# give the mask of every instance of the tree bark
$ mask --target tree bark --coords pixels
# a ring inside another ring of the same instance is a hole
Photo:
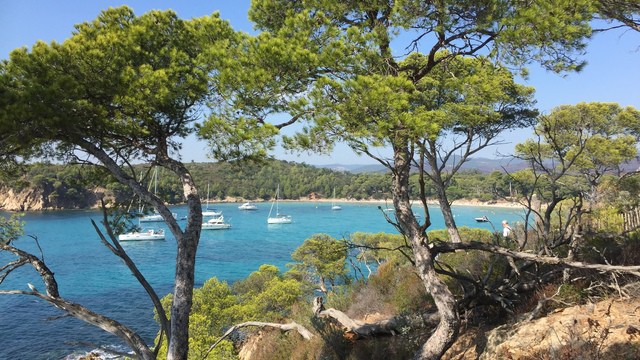
[[[435,272],[432,255],[429,248],[426,234],[421,229],[411,209],[411,203],[409,197],[410,154],[407,147],[394,145],[394,167],[392,183],[393,199],[398,223],[403,234],[410,243],[414,254],[416,269],[427,291],[433,298],[441,319],[434,332],[420,349],[414,358],[424,360],[439,359],[452,344],[457,336],[459,329],[459,320],[455,298],[448,288]]]
[[[446,191],[442,185],[436,182],[434,182],[439,202],[445,225],[449,235],[450,241],[453,243],[459,243],[462,241],[460,237],[459,232],[456,225],[451,206],[446,195]]]
[[[167,355],[167,360],[182,360],[188,358],[189,340],[189,320],[193,299],[193,290],[195,283],[195,274],[196,254],[201,232],[202,220],[201,202],[194,182],[186,167],[181,163],[165,157],[161,162],[176,173],[181,179],[184,195],[187,200],[188,212],[187,224],[184,233],[180,232],[176,234],[177,245],[176,268],[174,284],[174,295],[171,310],[171,324],[169,344]],[[170,213],[164,219],[177,223]]]
[[[437,253],[453,252],[457,250],[479,250],[501,255],[517,259],[539,263],[567,266],[572,268],[593,270],[605,272],[616,272],[625,273],[640,277],[640,266],[628,266],[586,263],[578,261],[572,261],[568,259],[551,256],[540,255],[528,252],[516,251],[496,245],[473,241],[472,242],[455,244],[443,242],[439,243],[430,250]]]
[[[202,216],[201,204],[193,178],[183,164],[167,156],[166,146],[161,146],[162,142],[160,138],[155,160],[159,165],[171,170],[180,178],[188,209],[187,225],[183,232],[167,206],[156,196],[148,191],[136,180],[123,171],[117,163],[106,153],[92,143],[87,141],[80,144],[83,149],[98,159],[116,178],[119,182],[128,186],[137,194],[154,206],[162,216],[177,242],[176,266],[174,279],[173,302],[171,307],[170,324],[167,355],[167,360],[182,360],[187,359],[189,346],[189,316],[191,311],[195,273],[196,254],[201,232]]]
[[[343,312],[333,308],[328,309],[317,312],[317,316],[331,318],[337,321],[345,328],[347,332],[353,334],[352,339],[362,338],[383,335],[395,335],[397,332],[397,319],[394,318],[377,321],[373,323],[367,323],[357,320],[352,319]]]

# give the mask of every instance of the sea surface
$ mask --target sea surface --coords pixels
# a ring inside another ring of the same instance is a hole
[[[15,246],[40,256],[40,251],[33,238],[37,238],[45,260],[57,279],[62,297],[84,305],[94,311],[108,316],[136,330],[150,343],[159,329],[153,318],[153,310],[151,302],[125,265],[101,243],[91,224],[91,218],[99,224],[102,217],[100,211],[77,211],[29,212],[23,217],[26,235],[14,242]],[[270,225],[266,224],[270,203],[258,203],[258,211],[242,211],[237,208],[238,204],[214,204],[232,225],[232,229],[203,231],[198,251],[196,267],[196,287],[213,277],[229,282],[244,278],[263,264],[273,264],[285,271],[291,261],[290,254],[314,233],[325,233],[337,238],[347,237],[354,232],[381,232],[396,233],[394,227],[386,222],[379,207],[386,205],[371,203],[342,203],[342,211],[331,211],[331,203],[301,202],[280,202],[280,211],[293,216],[293,224]],[[74,318],[64,317],[62,312],[49,304],[34,297],[21,295],[0,295],[0,359],[71,359],[99,346],[111,346],[122,349],[122,343],[114,336]],[[164,223],[147,223],[147,226],[160,226],[166,229],[167,239],[163,241],[147,241],[122,243],[139,268],[161,297],[170,292],[172,288],[176,251],[175,240]],[[469,226],[498,231],[503,218],[511,222],[522,221],[522,210],[511,208],[454,206],[454,213],[458,226]],[[0,290],[20,289],[29,291],[28,282],[44,293],[44,287],[32,267],[25,266],[10,274],[0,286]],[[443,229],[444,225],[439,207],[430,207],[432,222],[431,229]],[[0,267],[14,259],[12,254],[0,252]],[[178,206],[171,209],[181,217],[186,215],[186,206]],[[473,218],[487,215],[491,223],[477,223]],[[416,212],[420,217],[425,214],[416,207]]]

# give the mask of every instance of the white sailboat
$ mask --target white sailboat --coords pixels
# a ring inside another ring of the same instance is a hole
[[[333,192],[332,203],[331,210],[342,210],[342,208],[341,206],[334,203],[335,199],[335,189],[334,187]]]
[[[292,223],[292,217],[289,215],[279,214],[279,207],[278,203],[279,197],[279,184],[276,193],[275,198],[271,206],[269,214],[267,221],[268,224],[287,224]],[[272,217],[273,210],[275,204],[276,210],[275,216]]]
[[[207,188],[207,192],[206,207],[202,212],[202,216],[205,217],[217,217],[222,215],[222,211],[219,211],[215,209],[210,209],[209,206],[209,199],[210,185],[208,184]]]
[[[139,218],[139,222],[160,222],[164,221],[164,219],[161,214],[158,213],[155,209],[153,214],[143,215]],[[157,183],[158,171],[157,166],[154,170],[154,195],[158,194],[157,193]],[[174,219],[177,219],[177,215],[176,213],[172,213]],[[141,208],[139,213],[143,213],[143,209]]]

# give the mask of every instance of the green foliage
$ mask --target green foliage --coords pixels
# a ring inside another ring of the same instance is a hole
[[[459,229],[460,236],[462,241],[467,242],[474,241],[478,241],[488,243],[492,243],[495,239],[495,234],[491,233],[489,230],[477,228],[464,227],[460,227]],[[436,241],[436,240],[443,241],[450,241],[448,231],[445,229],[440,229],[438,230],[432,230],[428,232],[428,236],[431,240]]]
[[[437,259],[437,265],[446,271],[460,274],[475,279],[479,279],[483,278],[488,282],[498,281],[504,273],[503,270],[508,266],[506,260],[501,257],[497,257],[490,253],[486,252],[459,252],[440,254]],[[477,241],[487,243],[494,243],[500,240],[501,234],[493,233],[485,229],[462,227],[458,229],[463,242]],[[447,230],[433,230],[428,233],[430,240],[449,241],[449,235]],[[443,277],[450,288],[459,295],[464,295],[460,292],[462,288],[455,277],[445,275]],[[502,244],[501,245],[506,246],[509,244]]]
[[[346,267],[347,247],[343,240],[337,240],[326,234],[316,234],[305,240],[303,244],[294,251],[291,256],[297,263],[292,264],[292,268],[306,274],[312,278],[316,278],[322,290],[326,292],[327,283],[332,286],[336,286],[336,281],[340,279],[347,281],[346,275],[347,271]]]
[[[402,313],[416,311],[420,309],[428,308],[432,303],[431,297],[426,293],[424,286],[411,264],[399,264],[391,262],[387,262],[379,267],[376,276],[371,278],[367,285],[361,288],[354,294],[356,299],[350,310],[362,315],[373,312],[378,311],[382,313]]]
[[[189,354],[189,359],[202,359],[209,347],[222,336],[229,327],[245,321],[254,321],[275,322],[280,321],[289,315],[294,304],[300,301],[303,297],[303,284],[291,278],[286,278],[274,265],[262,265],[258,270],[231,286],[214,278],[207,280],[202,287],[194,290],[193,304],[189,324],[190,345]],[[213,359],[224,359],[235,358],[235,351],[232,340],[226,339],[208,356]],[[167,310],[172,300],[171,294],[162,299],[163,305]],[[166,340],[161,351],[163,358],[166,345]]]
[[[272,197],[275,188],[280,182],[282,198],[291,199],[306,198],[309,194],[314,193],[325,198],[331,197],[335,186],[337,198],[385,200],[391,198],[390,175],[383,173],[350,173],[318,168],[309,165],[278,161],[269,161],[265,163],[244,162],[240,163],[190,163],[186,165],[200,189],[210,184],[209,196],[212,201],[233,197],[268,200]],[[40,189],[47,194],[54,193],[68,200],[65,206],[78,207],[88,206],[84,199],[79,200],[80,193],[86,197],[92,189],[103,188],[119,202],[129,201],[132,205],[137,206],[137,202],[128,187],[120,183],[111,175],[95,167],[76,165],[62,165],[35,163],[24,167],[21,175],[0,180],[0,187],[10,188],[17,192],[25,188]],[[469,199],[475,198],[495,200],[501,197],[509,196],[509,175],[498,172],[487,174],[476,171],[464,171],[457,174],[450,189],[450,193],[456,189],[452,199],[464,198]],[[182,190],[176,177],[161,171],[158,177],[158,187],[157,194],[165,203],[174,204],[183,202]],[[68,197],[66,189],[75,189],[75,203]],[[417,186],[412,186],[411,198],[418,198]],[[136,172],[145,172],[148,166],[135,166]],[[632,188],[631,178],[625,178],[627,188]],[[413,174],[412,181],[417,181],[417,175]],[[427,192],[427,196],[433,196],[434,192]],[[142,180],[147,185],[149,180]],[[632,197],[623,197],[628,200]]]
[[[124,6],[103,11],[94,21],[79,24],[73,35],[61,44],[39,42],[30,49],[18,49],[11,52],[10,60],[1,64],[2,83],[14,101],[2,105],[2,133],[22,133],[15,141],[30,140],[20,144],[2,143],[8,147],[13,146],[40,156],[44,151],[49,155],[72,156],[80,148],[91,153],[96,145],[115,158],[126,154],[129,161],[135,158],[148,159],[156,152],[156,146],[165,146],[171,149],[180,148],[176,138],[184,137],[193,131],[193,123],[198,116],[195,106],[204,104],[211,95],[211,76],[215,70],[223,66],[225,51],[232,48],[235,34],[227,23],[215,15],[190,21],[180,20],[173,11],[152,11],[137,18],[129,7]],[[56,147],[47,147],[54,142]]]
[[[400,264],[408,263],[408,258],[404,255],[409,255],[411,252],[403,236],[397,234],[381,233],[372,234],[368,233],[356,232],[349,237],[350,247],[354,247],[356,252],[355,259],[369,267],[383,264],[384,262],[391,261]]]
[[[19,218],[23,215],[17,214],[13,214],[8,218],[4,216],[0,216],[0,243],[6,245],[22,236],[24,233],[24,223]]]
[[[288,278],[282,275],[278,268],[272,265],[262,265],[259,270],[251,274],[246,278],[233,284],[232,291],[238,295],[240,300],[243,305],[243,311],[247,313],[246,317],[257,319],[263,318],[270,319],[278,319],[285,318],[290,314],[290,310],[293,304],[303,297],[306,288],[304,283],[292,278]]]

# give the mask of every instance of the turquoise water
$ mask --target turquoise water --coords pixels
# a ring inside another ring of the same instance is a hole
[[[259,211],[242,211],[237,209],[238,204],[216,204],[232,225],[232,229],[203,231],[198,252],[196,268],[196,286],[213,277],[230,282],[246,277],[264,263],[278,265],[283,271],[291,261],[290,255],[305,239],[316,233],[326,233],[339,239],[355,232],[384,232],[395,233],[395,229],[385,221],[377,204],[361,203],[344,203],[342,211],[331,211],[329,203],[286,203],[280,203],[280,211],[293,216],[293,224],[269,225],[265,222],[270,208],[268,203],[258,204]],[[55,274],[60,287],[61,296],[122,322],[139,332],[150,343],[159,328],[153,320],[152,305],[125,265],[102,245],[89,220],[101,221],[101,214],[96,211],[57,211],[27,214],[24,218],[26,235],[37,236],[48,265]],[[91,349],[73,343],[83,342],[98,345],[121,346],[120,339],[73,318],[49,319],[63,314],[59,310],[33,297],[14,295],[0,295],[0,359],[62,359],[71,353]],[[176,249],[174,240],[167,228],[167,239],[163,241],[130,242],[122,244],[161,297],[166,295],[172,288]],[[521,221],[521,211],[513,209],[461,206],[453,207],[458,225],[492,229],[490,223],[475,223],[474,217],[486,215],[498,228],[501,220]],[[11,274],[0,286],[1,290],[16,289],[28,290],[27,283],[35,285],[40,291],[44,291],[41,280],[29,266]],[[31,237],[25,236],[13,244],[35,254],[40,253]],[[443,228],[442,216],[437,206],[430,209],[433,230]],[[0,252],[0,263],[4,264],[13,259],[12,255]],[[187,215],[185,206],[171,209],[181,216]]]

